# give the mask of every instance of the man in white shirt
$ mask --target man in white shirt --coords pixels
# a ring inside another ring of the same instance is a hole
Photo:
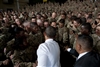
[[[50,26],[48,27],[47,27],[44,33],[45,41],[44,43],[40,44],[40,45],[37,50],[37,56],[38,56],[37,60],[38,64],[37,62],[37,67],[60,67],[60,48],[57,42],[52,39],[56,36],[56,29],[54,27]]]

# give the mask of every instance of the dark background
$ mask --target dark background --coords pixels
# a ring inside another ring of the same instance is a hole
[[[28,4],[31,5],[35,5],[37,3],[43,3],[43,0],[27,0],[29,1]],[[46,0],[49,2],[54,2],[63,3],[68,0]],[[13,4],[14,0],[3,0],[3,3],[6,4]],[[16,1],[17,1],[18,0],[16,0]],[[19,0],[19,1],[20,1],[21,0]]]

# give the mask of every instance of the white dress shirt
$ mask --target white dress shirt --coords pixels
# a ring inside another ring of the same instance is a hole
[[[37,59],[38,63],[37,67],[60,67],[60,49],[58,43],[52,39],[47,39],[45,42],[45,43],[40,44],[39,48],[37,50],[37,54],[38,58]]]
[[[67,51],[70,52],[71,50],[71,48],[68,48]]]
[[[80,54],[79,53],[78,59],[77,57],[76,61],[86,54],[89,52],[85,52]]]

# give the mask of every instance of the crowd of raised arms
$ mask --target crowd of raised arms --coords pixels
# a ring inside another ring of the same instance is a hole
[[[44,32],[47,27],[51,26],[55,28],[56,34],[54,40],[59,44],[61,52],[60,57],[60,61],[61,67],[70,67],[74,66],[75,60],[76,62],[75,58],[76,58],[78,54],[77,53],[75,54],[69,52],[68,48],[72,49],[76,49],[75,43],[76,45],[77,39],[81,42],[82,38],[77,36],[81,34],[91,36],[93,39],[93,51],[99,54],[100,54],[100,2],[98,1],[93,2],[89,0],[85,0],[87,1],[66,1],[66,2],[62,4],[49,2],[45,3],[41,3],[31,6],[26,5],[26,6],[17,11],[17,10],[8,11],[2,10],[0,13],[0,67],[36,67],[38,63],[37,58],[37,54],[36,54],[38,47],[41,43],[45,42]],[[64,53],[64,51],[68,51],[68,53],[70,53],[70,56],[67,56]],[[66,60],[66,57],[68,58]],[[68,59],[71,58],[73,59]],[[83,40],[84,42],[84,39]],[[65,60],[65,63],[64,61]]]

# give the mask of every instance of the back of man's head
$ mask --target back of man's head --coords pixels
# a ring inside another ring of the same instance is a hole
[[[79,35],[77,40],[80,45],[82,46],[83,50],[91,50],[93,47],[93,40],[91,36],[87,35]]]
[[[54,27],[50,26],[46,28],[45,33],[48,38],[54,38],[56,35],[56,29]]]

